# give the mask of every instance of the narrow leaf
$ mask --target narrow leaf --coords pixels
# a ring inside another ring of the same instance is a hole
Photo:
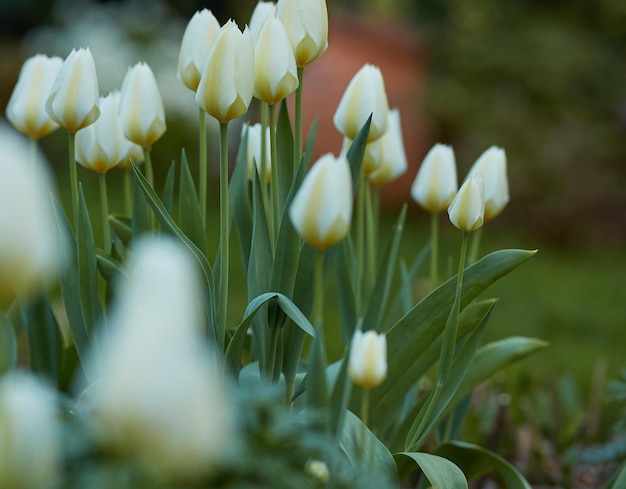
[[[206,251],[207,247],[205,229],[199,202],[194,183],[184,150],[181,155],[180,176],[179,184],[178,221],[180,228],[200,250]]]
[[[401,476],[406,475],[406,459],[408,459],[416,464],[434,488],[457,489],[468,489],[467,481],[461,469],[451,461],[440,456],[419,452],[401,452],[393,456],[402,465]]]

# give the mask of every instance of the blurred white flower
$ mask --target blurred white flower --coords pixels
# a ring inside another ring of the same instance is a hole
[[[10,97],[6,110],[6,116],[16,129],[33,139],[38,139],[59,128],[58,124],[52,120],[46,111],[45,105],[50,92],[63,63],[61,57],[50,57],[39,54],[27,59],[22,66],[17,83]]]
[[[60,457],[61,449],[60,428],[56,410],[55,400],[52,391],[34,377],[22,372],[6,375],[0,379],[0,487],[10,489],[45,489],[55,487],[59,481]]]
[[[351,345],[349,364],[349,374],[353,382],[357,385],[367,389],[375,387],[382,383],[385,379],[387,375],[387,347],[386,336],[383,334],[378,334],[372,330],[365,332],[356,330],[354,334]]]
[[[485,195],[485,221],[492,219],[501,213],[510,200],[507,173],[507,163],[505,151],[501,148],[493,146],[481,154],[468,173],[468,178],[472,176],[480,174],[483,176]]]
[[[166,479],[193,479],[209,473],[228,451],[233,438],[232,409],[221,381],[216,360],[205,344],[207,340],[202,333],[202,318],[201,285],[195,261],[186,248],[169,237],[148,237],[136,244],[128,268],[128,281],[123,285],[118,302],[109,319],[110,335],[101,347],[101,356],[93,355],[87,372],[97,380],[88,391],[87,402],[91,403],[99,423],[95,435],[103,444],[127,454]]]
[[[433,213],[441,212],[447,208],[457,192],[458,187],[456,165],[453,149],[449,146],[440,144],[436,144],[426,155],[419,169],[411,188],[411,194],[414,200],[425,209]]]
[[[0,121],[0,304],[10,302],[17,296],[27,297],[42,288],[57,274],[61,261],[60,244],[52,210],[51,194],[52,184],[42,155],[33,151],[27,139]],[[37,156],[36,161],[31,160],[33,155]]]

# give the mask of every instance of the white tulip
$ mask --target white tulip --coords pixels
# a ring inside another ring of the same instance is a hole
[[[264,1],[260,0],[256,5],[251,16],[248,26],[254,41],[256,41],[262,25],[267,19],[275,17],[276,9],[275,3],[271,1]]]
[[[368,175],[370,181],[376,185],[381,186],[394,180],[407,171],[408,165],[403,140],[399,109],[391,109],[388,114],[388,126],[387,131],[383,137],[371,144],[380,146],[379,152],[381,160],[372,173]]]
[[[420,167],[411,188],[411,194],[414,200],[424,208],[433,213],[441,212],[447,208],[456,194],[458,187],[456,165],[453,149],[449,146],[440,144],[436,144],[427,154]]]
[[[312,62],[325,52],[328,46],[328,14],[325,0],[279,0],[276,7],[276,15],[286,28],[295,55],[297,67],[303,67]]]
[[[497,216],[504,208],[508,203],[510,199],[507,175],[507,162],[505,153],[503,149],[498,147],[492,146],[483,153],[474,164],[468,173],[468,177],[480,174],[483,176],[485,195],[485,222]]]
[[[455,227],[467,233],[475,230],[481,227],[484,221],[485,204],[484,197],[484,187],[482,175],[477,175],[468,178],[461,187],[449,207],[448,212],[450,220]]]
[[[255,164],[259,174],[261,173],[262,157],[262,126],[259,122],[250,126],[244,126],[244,130],[247,130],[247,158],[248,178],[250,181],[253,177],[254,167]],[[270,161],[271,157],[270,144],[270,134],[269,127],[266,127],[265,136],[265,152],[266,170],[265,179],[266,183],[269,183],[271,176],[271,168]]]
[[[385,379],[387,375],[387,349],[386,336],[383,334],[378,335],[374,330],[364,332],[356,330],[354,334],[351,346],[349,364],[349,374],[353,382],[357,385],[367,389],[375,387],[381,384]]]

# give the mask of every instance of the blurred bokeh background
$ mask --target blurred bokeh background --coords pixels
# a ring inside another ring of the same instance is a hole
[[[570,411],[595,418],[597,424],[611,425],[617,411],[605,405],[604,383],[625,367],[626,321],[626,131],[626,1],[613,0],[328,0],[330,19],[329,50],[305,71],[305,129],[317,113],[320,125],[315,154],[340,151],[341,138],[332,125],[332,116],[349,79],[366,62],[381,66],[391,105],[400,108],[409,167],[406,176],[383,191],[385,210],[392,219],[402,203],[410,201],[409,188],[424,155],[436,141],[454,146],[461,179],[479,154],[493,144],[506,148],[512,203],[484,232],[484,252],[499,247],[540,248],[538,256],[490,291],[501,298],[488,335],[491,340],[515,334],[541,337],[550,341],[550,349],[507,373],[499,380],[514,393],[534,392],[534,398],[514,397],[520,410],[543,403],[552,408],[566,398]],[[0,0],[0,107],[5,108],[23,60],[38,52],[65,57],[73,47],[89,46],[95,57],[102,94],[118,88],[128,67],[143,59],[155,72],[166,107],[169,132],[154,146],[153,159],[163,173],[184,147],[191,162],[196,160],[196,108],[192,93],[176,80],[176,59],[185,24],[196,10],[209,7],[222,23],[232,17],[243,27],[257,2],[253,0],[128,0],[108,1],[56,0]],[[427,215],[409,202],[410,218],[403,250],[411,258],[427,240]],[[60,131],[42,140],[61,187],[66,180],[66,138]],[[457,235],[452,228],[442,230],[449,243],[448,256],[455,256]],[[80,169],[79,177],[95,192],[95,177]],[[217,168],[215,137],[210,153]],[[238,127],[233,127],[233,150],[237,143]]]

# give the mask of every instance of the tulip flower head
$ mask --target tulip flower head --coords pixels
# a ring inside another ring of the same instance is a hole
[[[381,161],[374,171],[368,175],[371,182],[378,186],[381,186],[396,179],[399,176],[406,172],[408,165],[403,140],[399,109],[391,109],[388,114],[388,126],[387,131],[383,137],[371,144],[380,146],[379,150]]]
[[[258,172],[261,173],[262,157],[262,126],[259,122],[250,126],[244,126],[244,130],[247,130],[247,148],[248,178],[250,181],[253,177],[254,167],[255,164]],[[266,127],[265,136],[265,150],[266,172],[265,179],[266,183],[269,183],[271,177],[270,152],[270,134],[269,127]]]
[[[254,58],[255,68],[255,75],[254,96],[270,105],[274,105],[296,90],[299,84],[295,58],[287,37],[287,33],[280,20],[276,18],[268,18],[261,27],[255,42]]]
[[[195,92],[200,82],[202,71],[212,44],[220,29],[219,23],[211,11],[206,8],[195,13],[189,22],[183,35],[178,61],[178,78],[185,86]]]
[[[128,69],[123,81],[119,105],[119,117],[121,126],[126,138],[144,148],[150,147],[163,135],[166,130],[165,113],[163,104],[156,80],[152,71],[146,63],[141,62]]]
[[[234,21],[230,20],[220,30],[212,46],[202,73],[201,80],[196,95],[196,102],[210,115],[222,123],[227,122],[242,115],[247,111],[253,95],[254,87],[254,46],[250,32],[246,27],[242,33]]]
[[[387,373],[387,349],[386,336],[383,334],[379,335],[373,330],[363,332],[357,330],[354,334],[351,346],[349,364],[349,374],[353,382],[357,385],[366,389],[372,388],[378,386],[385,380]]]
[[[502,148],[492,146],[483,153],[474,164],[468,173],[468,177],[471,176],[481,174],[484,182],[485,200],[485,222],[497,216],[509,202],[509,191],[507,175],[507,164],[505,152]]]
[[[3,488],[42,489],[57,487],[60,470],[61,437],[54,396],[51,390],[34,377],[25,373],[19,372],[15,375],[6,375],[0,379],[0,480]]]
[[[449,218],[453,225],[465,233],[471,232],[481,227],[484,222],[485,203],[484,196],[484,185],[482,175],[476,175],[468,178],[463,184],[454,198],[448,209]]]
[[[446,209],[450,204],[458,189],[456,165],[453,149],[449,146],[440,144],[436,144],[427,154],[420,167],[411,188],[411,194],[414,200],[425,209],[433,213],[437,213]]]
[[[212,352],[202,346],[206,345],[202,330],[202,290],[195,261],[186,248],[170,238],[151,236],[136,244],[128,266],[128,280],[109,319],[110,335],[102,344],[100,356],[93,355],[87,369],[94,378],[102,378],[89,389],[89,400],[100,423],[94,429],[94,436],[100,443],[129,456],[167,480],[199,478],[205,476],[221,459],[233,437],[232,408],[227,399]]]
[[[328,46],[328,14],[325,0],[279,0],[276,7],[276,15],[281,21],[285,27],[295,55],[297,67],[303,67],[312,62],[325,52]]]
[[[99,91],[95,63],[90,50],[86,49],[73,50],[63,63],[56,78],[46,102],[46,110],[51,119],[71,133],[75,132],[93,123],[99,116],[98,102],[99,98]]]
[[[119,92],[113,92],[105,97],[101,97],[99,104],[101,113],[99,119],[93,124],[81,130],[76,133],[76,160],[84,166],[98,173],[105,173],[120,163],[124,156],[123,152],[126,148],[126,139],[120,125],[118,116]]]
[[[32,139],[38,139],[50,133],[59,127],[57,123],[52,120],[46,111],[46,101],[63,63],[61,57],[50,57],[39,54],[26,60],[21,68],[18,80],[9,100],[6,110],[7,119],[12,123],[15,128]]]
[[[388,103],[382,73],[378,67],[366,64],[357,73],[350,82],[343,95],[333,119],[336,127],[345,137],[354,140],[362,126],[366,123],[371,114],[372,118],[368,138],[368,142],[374,141],[381,137],[387,131]]]
[[[256,41],[262,25],[267,19],[275,17],[276,9],[275,3],[271,1],[264,1],[260,0],[255,7],[251,16],[248,26],[254,41]]]
[[[50,178],[43,157],[39,155],[37,161],[32,161],[31,148],[26,139],[5,124],[0,124],[0,310],[18,296],[25,297],[37,292],[57,274],[61,255],[59,238],[52,211],[50,196],[52,189]]]
[[[310,244],[319,250],[324,250],[341,240],[348,233],[352,214],[352,180],[348,161],[343,157],[335,158],[331,153],[321,157],[313,166],[304,179],[292,202],[289,212],[292,224],[301,236]]]

